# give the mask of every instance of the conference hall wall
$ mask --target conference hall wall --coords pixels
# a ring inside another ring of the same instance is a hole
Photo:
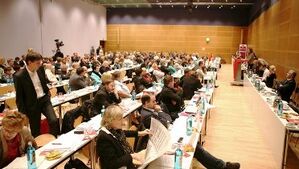
[[[64,42],[65,46],[61,48],[62,52],[65,54],[71,54],[75,51],[81,53],[79,54],[89,53],[91,46],[98,46],[100,40],[106,40],[106,9],[102,6],[93,4],[88,1],[76,0],[0,0],[0,32],[1,36],[0,41],[0,56],[7,57],[5,58],[20,56],[26,52],[28,48],[32,48],[46,56],[52,56],[53,52],[56,48],[54,40],[58,38]]]
[[[214,9],[193,9],[192,14],[183,9],[167,9],[113,9],[107,12],[107,35],[106,50],[117,51],[174,51],[191,53],[196,52],[202,55],[207,55],[211,53],[217,56],[222,56],[226,62],[231,63],[231,55],[237,51],[239,43],[247,41],[247,36],[248,12],[246,9],[240,10],[222,9],[224,10]],[[207,37],[211,40],[209,42],[205,41]]]
[[[264,58],[271,64],[275,65],[277,68],[278,78],[283,79],[289,69],[294,69],[299,73],[299,10],[299,0],[280,0],[274,4],[266,11],[259,16],[254,22],[249,25],[248,36],[248,43],[255,51],[258,56]],[[299,76],[297,76],[297,83],[299,80]]]

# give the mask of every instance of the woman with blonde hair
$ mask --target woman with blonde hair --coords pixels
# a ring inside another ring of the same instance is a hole
[[[27,122],[27,119],[25,115],[20,113],[16,111],[11,111],[13,112],[7,112],[3,119],[2,120],[2,125],[0,128],[0,148],[1,146],[0,153],[0,168],[2,168],[9,164],[11,162],[16,158],[25,154],[26,152],[26,148],[29,141],[31,141],[34,147],[37,148],[37,146],[30,132],[27,128],[28,127],[24,127]]]
[[[102,119],[101,124],[102,127],[99,133],[96,146],[97,154],[99,156],[100,160],[101,169],[120,169],[118,168],[134,169],[138,167],[132,162],[136,160],[137,161],[142,162],[142,153],[134,153],[128,142],[126,141],[126,137],[131,137],[144,136],[149,134],[149,130],[139,131],[141,132],[135,131],[126,131],[122,130],[123,122],[124,118],[123,117],[123,109],[116,105],[112,105],[107,107]]]

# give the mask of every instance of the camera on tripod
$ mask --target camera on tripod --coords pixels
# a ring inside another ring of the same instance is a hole
[[[59,51],[60,47],[64,46],[64,45],[63,41],[59,41],[59,39],[55,39],[54,41],[56,42],[57,51]]]

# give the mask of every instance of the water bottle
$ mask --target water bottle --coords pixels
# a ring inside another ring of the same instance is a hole
[[[106,106],[102,105],[101,114],[103,118],[103,116],[105,111],[105,107]]]
[[[181,149],[181,145],[179,142],[176,150],[175,153],[174,165],[174,169],[182,169],[182,165],[183,151]]]
[[[277,110],[277,114],[278,116],[282,116],[283,110],[283,103],[281,99],[278,104]]]
[[[136,94],[135,90],[132,90],[131,97],[132,100],[134,101],[136,98]]]
[[[62,79],[61,75],[58,75],[58,80],[59,84],[62,84]]]
[[[193,118],[192,115],[189,115],[186,121],[186,132],[187,136],[193,135],[192,134],[193,127],[192,129],[193,122]]]
[[[201,107],[200,112],[201,110],[201,114],[202,116],[205,112],[206,108],[206,102],[205,97],[202,97],[201,100]]]
[[[35,155],[35,149],[32,145],[32,142],[30,141],[28,142],[27,155],[27,165],[28,169],[37,169]]]

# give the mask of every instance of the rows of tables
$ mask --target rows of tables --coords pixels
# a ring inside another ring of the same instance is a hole
[[[47,168],[53,168],[55,167],[81,149],[81,148],[90,143],[91,167],[94,168],[96,163],[95,146],[95,139],[100,128],[101,115],[97,115],[87,122],[83,123],[78,126],[73,130],[67,133],[62,135],[55,140],[40,148],[36,152],[37,156],[36,156],[38,168],[46,169]],[[191,136],[186,136],[186,127],[182,127],[186,125],[186,117],[183,112],[179,117],[173,124],[171,131],[172,143],[176,143],[178,137],[183,137],[184,143],[188,143],[195,147],[198,142],[201,138],[202,134],[206,134],[207,119],[209,111],[207,108],[202,115],[196,115],[196,118],[194,118],[194,124],[195,132],[193,132]],[[86,95],[90,95],[92,98],[92,94],[98,90],[98,86],[92,86],[61,96],[54,97],[51,101],[54,106],[59,106],[59,115],[60,123],[62,120],[61,105],[69,101],[79,98]],[[122,99],[120,106],[125,110],[124,117],[126,117],[143,105],[139,101],[128,99]],[[62,156],[58,159],[51,161],[46,160],[44,155],[39,155],[54,149],[58,149],[63,152]],[[27,162],[25,157],[20,157],[11,163],[5,168],[10,169],[18,169],[25,168]],[[183,168],[190,168],[194,154],[194,152],[190,152],[190,157],[183,157]],[[210,89],[203,90],[205,94],[207,102],[212,102],[212,99],[214,88],[208,88]],[[161,92],[162,86],[156,85],[144,91],[146,92],[153,92],[157,94]],[[196,93],[193,97],[188,104],[187,107],[190,106],[198,101],[200,94]],[[85,131],[84,134],[74,134],[74,130],[83,130]],[[216,79],[216,75],[214,72],[213,74],[209,73],[208,78]],[[171,165],[165,168],[173,168],[173,164]],[[164,155],[157,160],[163,160]],[[152,162],[154,163],[149,166],[154,166],[156,162]],[[174,156],[169,158],[174,159]]]

